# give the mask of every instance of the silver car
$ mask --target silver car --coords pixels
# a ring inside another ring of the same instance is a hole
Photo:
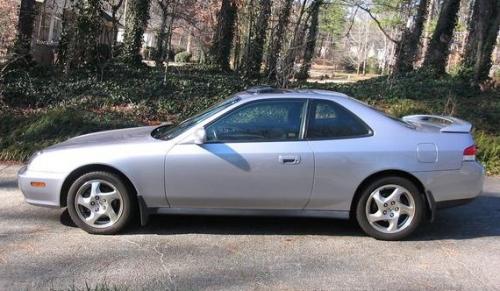
[[[345,219],[355,218],[364,232],[378,239],[391,240],[402,239],[414,231],[421,222],[433,219],[436,209],[468,202],[482,191],[484,169],[475,157],[476,151],[469,122],[452,117],[417,115],[396,119],[343,94],[319,90],[282,90],[265,87],[257,87],[237,94],[176,126],[143,127],[99,132],[76,137],[47,148],[35,154],[18,174],[19,185],[28,203],[41,206],[66,207],[75,224],[92,234],[113,234],[122,230],[138,217],[144,226],[150,214],[251,215],[328,217]]]

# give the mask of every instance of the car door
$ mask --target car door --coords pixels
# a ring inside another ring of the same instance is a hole
[[[202,145],[184,144],[177,145],[167,154],[165,173],[167,197],[172,208],[219,208],[242,209],[300,209],[304,208],[310,196],[313,180],[314,164],[312,152],[307,143],[300,138],[304,124],[306,101],[302,99],[266,99],[246,103],[227,113],[210,124],[206,125],[207,141]]]
[[[306,209],[315,210],[337,210],[348,211],[354,194],[362,179],[368,176],[372,170],[371,165],[380,158],[374,145],[373,133],[369,126],[352,112],[335,102],[330,100],[315,99],[309,103],[308,116],[308,122],[305,134],[305,138],[313,151],[315,159],[315,170],[314,185],[311,197]]]

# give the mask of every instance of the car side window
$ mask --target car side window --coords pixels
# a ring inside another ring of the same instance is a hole
[[[301,124],[303,117],[304,100],[268,100],[254,102],[244,105],[230,112],[206,128],[208,142],[239,142],[246,141],[250,142],[269,141],[286,141],[299,139]]]
[[[306,135],[306,138],[311,139],[328,139],[354,137],[365,136],[371,133],[370,128],[365,124],[355,115],[340,105],[328,100],[314,100],[310,103],[309,112],[309,117]]]

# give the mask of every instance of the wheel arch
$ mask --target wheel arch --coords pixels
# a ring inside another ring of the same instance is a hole
[[[365,178],[358,186],[356,190],[353,198],[351,202],[350,211],[350,217],[355,218],[356,206],[362,194],[363,189],[371,183],[376,180],[384,177],[393,176],[405,178],[413,182],[418,189],[420,193],[423,197],[427,212],[427,216],[431,221],[433,218],[435,206],[434,203],[435,203],[431,193],[427,191],[423,183],[416,177],[410,173],[402,170],[393,169],[389,169],[376,172]]]
[[[129,178],[122,172],[114,167],[108,165],[100,164],[91,164],[82,166],[72,171],[65,179],[62,185],[60,193],[60,206],[63,207],[67,206],[67,196],[70,188],[74,181],[84,174],[91,172],[98,171],[102,171],[109,172],[115,174],[120,177],[130,191],[132,191],[133,195],[137,196],[138,193],[136,188]]]

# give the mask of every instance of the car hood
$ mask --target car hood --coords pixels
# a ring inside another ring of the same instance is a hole
[[[156,140],[151,136],[151,131],[156,127],[152,126],[146,126],[144,127],[139,127],[104,131],[78,136],[67,140],[61,143],[48,147],[43,151],[48,151],[66,148],[85,147],[89,146],[104,145],[126,144],[133,143],[139,143]]]

